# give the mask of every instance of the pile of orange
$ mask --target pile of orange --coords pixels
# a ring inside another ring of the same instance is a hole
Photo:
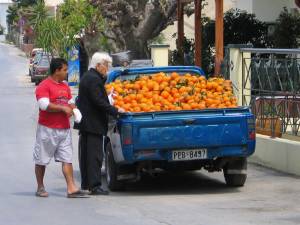
[[[114,99],[114,106],[122,108],[129,112],[148,112],[159,111],[182,110],[198,110],[210,108],[232,108],[237,107],[237,101],[233,93],[231,81],[223,78],[213,78],[207,79],[203,76],[197,76],[189,74],[181,75],[175,72],[174,72],[169,75],[161,72],[150,76],[144,75],[138,77],[134,80],[129,80],[123,81],[117,80],[105,86],[108,94],[113,90],[115,94]]]

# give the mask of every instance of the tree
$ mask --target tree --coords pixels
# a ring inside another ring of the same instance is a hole
[[[255,47],[266,47],[270,45],[270,41],[268,39],[267,25],[263,22],[258,20],[255,15],[238,9],[231,9],[224,14],[224,46],[231,44],[247,44],[251,43]],[[215,29],[214,30],[215,24],[215,20],[208,20],[204,27],[204,31],[207,36],[207,40],[211,40],[207,44],[213,47],[214,43]]]
[[[19,18],[18,13],[18,9],[19,9],[17,5],[15,4],[11,5],[10,5],[7,10],[7,23],[10,25],[16,24],[17,23]]]
[[[36,42],[37,46],[42,48],[47,52],[49,52],[52,56],[60,54],[61,56],[65,50],[65,44],[66,38],[64,35],[64,33],[61,25],[58,21],[53,18],[45,18],[47,19],[43,20],[39,26],[37,35],[36,36]]]
[[[298,48],[299,46],[300,30],[300,15],[298,14],[292,14],[288,12],[287,8],[284,8],[276,22],[274,36],[274,47],[279,48]]]
[[[158,36],[161,32],[163,30],[176,19],[177,0],[93,0],[91,3],[99,9],[106,23],[105,29],[101,32],[108,40],[113,51],[131,50],[134,54],[136,58],[142,58],[146,57],[148,50],[147,42],[152,39]]]
[[[13,0],[13,4],[8,7],[7,14],[7,23],[10,25],[16,24],[18,22],[19,18],[19,11],[23,8],[29,7],[36,4],[37,2],[37,0]]]
[[[224,46],[227,46],[229,44],[251,44],[255,47],[260,48],[269,47],[271,46],[271,42],[268,37],[267,25],[263,22],[258,20],[255,15],[238,9],[231,9],[224,14]],[[215,21],[208,18],[206,18],[204,28],[203,51],[206,53],[203,65],[204,65],[204,69],[208,72],[211,72],[212,67],[212,63],[214,55],[215,37]]]
[[[37,0],[12,0],[12,2],[14,2],[19,8],[21,7],[25,7],[33,5],[37,3]]]
[[[67,33],[67,36],[72,37],[76,36],[81,35],[85,45],[85,48],[90,58],[94,52],[101,50],[109,50],[105,39],[101,33],[104,29],[104,21],[98,8],[92,5],[86,0],[66,0],[59,8],[57,18],[61,23],[65,32]]]
[[[48,16],[47,10],[45,6],[45,4],[43,0],[38,0],[37,3],[32,6],[26,8],[23,12],[29,20],[30,24],[37,33],[39,27]]]
[[[267,25],[257,19],[254,14],[250,14],[245,11],[242,11],[238,9],[233,9],[228,11],[224,15],[224,46],[231,44],[246,44],[251,43],[255,47],[267,47],[271,46],[271,42],[268,38],[267,29]],[[202,20],[203,31],[202,40],[202,67],[207,74],[211,73],[213,72],[215,40],[215,21],[207,17],[203,17]],[[193,40],[187,40],[185,46],[185,47],[189,49],[188,51],[192,52],[191,55],[193,55],[194,47]]]

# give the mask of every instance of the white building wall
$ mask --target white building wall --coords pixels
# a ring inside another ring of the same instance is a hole
[[[4,33],[7,34],[7,26],[6,17],[7,13],[6,12],[8,8],[9,5],[13,3],[1,3],[0,1],[0,21],[1,27],[2,25],[5,29]]]
[[[280,14],[284,7],[288,7],[289,3],[289,1],[287,0],[271,0],[273,1],[267,0],[253,0],[253,12],[257,17],[259,20],[267,22],[271,22],[276,21],[276,20]]]
[[[172,50],[176,49],[176,42],[177,36],[173,37],[172,36],[177,33],[177,21],[175,21],[173,25],[168,26],[162,33],[165,39],[164,43],[165,43],[170,45],[170,49]],[[194,15],[189,16],[191,17],[184,16],[184,32],[185,36],[189,39],[194,39]]]
[[[295,5],[294,0],[234,0],[234,7],[239,9],[246,10],[247,12],[255,14],[258,19],[265,22],[275,22],[278,17],[283,9],[283,7],[286,7],[290,11],[297,8],[296,3]]]
[[[46,6],[57,6],[63,3],[65,1],[63,0],[44,0]]]
[[[239,8],[237,9],[245,10],[250,13],[253,13],[253,1],[251,0],[235,0],[234,3],[234,8]]]

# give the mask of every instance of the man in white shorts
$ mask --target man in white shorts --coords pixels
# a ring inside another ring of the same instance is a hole
[[[62,162],[62,169],[67,185],[67,197],[73,198],[80,197],[85,197],[84,193],[75,185],[73,176],[72,155],[73,151],[69,117],[75,114],[75,120],[80,120],[81,115],[79,111],[72,100],[71,91],[65,79],[67,75],[67,62],[63,59],[55,58],[51,60],[50,67],[50,71],[51,75],[43,81],[40,84],[36,89],[36,97],[40,108],[37,132],[36,135],[36,141],[34,149],[33,157],[35,164],[35,171],[37,182],[37,187],[36,196],[41,197],[48,197],[48,193],[45,189],[44,183],[43,183],[46,166],[50,163],[51,159],[54,157],[55,161]]]

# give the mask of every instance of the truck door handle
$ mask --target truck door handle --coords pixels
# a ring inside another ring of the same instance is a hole
[[[185,123],[183,124],[189,125],[194,124],[196,121],[196,119],[187,119],[183,121]]]

